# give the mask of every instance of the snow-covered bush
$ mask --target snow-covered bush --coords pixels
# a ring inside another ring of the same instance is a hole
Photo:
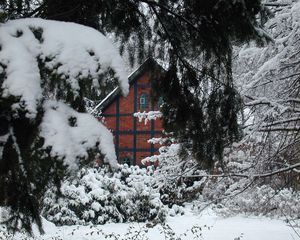
[[[250,189],[238,195],[233,198],[227,198],[226,200],[218,202],[218,212],[225,215],[229,215],[243,213],[254,215],[283,217],[287,218],[298,219],[300,218],[300,193],[291,189],[284,188],[280,190],[276,190],[267,185],[262,185]]]
[[[111,222],[154,221],[163,222],[167,212],[165,208],[160,200],[160,196],[157,188],[152,187],[155,180],[152,175],[154,171],[150,168],[141,168],[134,166],[129,167],[125,164],[121,168],[114,172],[109,171],[108,168],[104,167],[97,169],[93,168],[83,169],[79,172],[76,178],[69,179],[62,184],[61,191],[61,195],[56,201],[52,188],[47,192],[44,199],[43,215],[49,220],[59,225],[86,224],[103,224],[107,222]]]
[[[160,144],[159,154],[147,157],[142,160],[142,164],[153,163],[158,164],[158,165],[154,172],[157,187],[159,188],[162,202],[171,208],[169,215],[182,214],[183,212],[179,206],[198,197],[201,192],[202,185],[206,179],[202,178],[185,178],[185,176],[190,175],[197,174],[202,171],[198,171],[198,164],[192,156],[190,152],[186,152],[184,157],[181,153],[181,144],[176,142],[175,138],[172,137],[172,133],[167,133],[165,132],[163,137],[149,139],[148,142],[152,144]],[[159,111],[150,111],[148,112],[138,112],[133,115],[141,122],[144,121],[146,125],[148,121],[157,119],[162,117],[162,113]]]
[[[264,177],[264,174],[268,174],[274,167],[276,163],[271,162],[267,165],[265,161],[261,161],[257,156],[261,150],[261,146],[256,146],[258,140],[252,138],[252,142],[249,140],[234,144],[230,149],[226,149],[224,159],[225,167],[225,171],[219,170],[218,174],[210,176],[203,185],[202,194],[198,200],[194,202],[195,208],[202,209],[208,205],[212,204],[218,212],[225,215],[229,215],[241,213],[270,216],[292,218],[299,218],[300,206],[300,192],[295,188],[288,188],[283,186],[285,174],[276,174]],[[289,181],[296,181],[290,178]],[[288,181],[285,185],[290,184]]]

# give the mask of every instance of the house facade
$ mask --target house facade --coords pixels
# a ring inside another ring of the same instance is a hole
[[[120,89],[118,87],[111,92],[98,106],[97,110],[102,112],[101,115],[101,121],[113,132],[117,158],[120,163],[126,163],[132,165],[141,165],[141,160],[148,156],[151,156],[158,153],[159,145],[149,143],[148,140],[155,137],[161,137],[163,129],[162,126],[162,120],[160,119],[146,121],[138,121],[140,120],[132,115],[137,112],[146,112],[159,110],[159,103],[153,102],[151,99],[151,88],[153,81],[156,81],[162,69],[154,60],[148,59],[135,71],[129,76],[129,82],[130,86],[129,93],[126,97],[122,96]]]

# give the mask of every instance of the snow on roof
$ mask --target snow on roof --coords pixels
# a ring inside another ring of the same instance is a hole
[[[119,87],[117,87],[109,93],[99,104],[97,104],[95,108],[90,112],[91,114],[95,112],[96,110],[97,112],[97,109],[101,106],[111,98],[113,98],[111,97],[119,93],[120,90]]]

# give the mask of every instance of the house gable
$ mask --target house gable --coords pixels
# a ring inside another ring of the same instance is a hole
[[[158,110],[157,103],[153,103],[151,100],[151,82],[157,80],[155,77],[160,70],[161,73],[162,69],[153,59],[148,59],[135,71],[129,76],[129,85],[130,83],[129,93],[126,97],[122,96],[121,92],[119,88],[114,89],[98,106],[98,110],[101,110],[104,124],[113,132],[116,149],[116,152],[119,162],[125,162],[138,165],[141,165],[141,160],[147,156],[151,156],[158,153],[158,146],[147,142],[150,138],[162,136],[162,124],[161,119],[153,120],[146,122],[140,122],[137,118],[132,115],[136,112],[151,111]]]

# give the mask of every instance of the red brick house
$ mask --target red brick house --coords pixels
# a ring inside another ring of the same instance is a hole
[[[155,137],[160,137],[162,134],[162,124],[161,119],[151,120],[146,123],[144,121],[140,122],[133,114],[137,112],[154,111],[159,109],[159,103],[153,103],[151,100],[151,83],[158,79],[154,76],[159,76],[163,69],[152,59],[148,59],[135,71],[129,76],[129,85],[130,83],[129,93],[126,97],[122,96],[119,88],[114,89],[97,107],[97,110],[102,112],[101,116],[105,118],[102,120],[107,127],[113,131],[117,157],[120,163],[126,163],[136,165],[141,165],[141,160],[146,157],[157,154],[159,145],[148,143],[148,139]]]

